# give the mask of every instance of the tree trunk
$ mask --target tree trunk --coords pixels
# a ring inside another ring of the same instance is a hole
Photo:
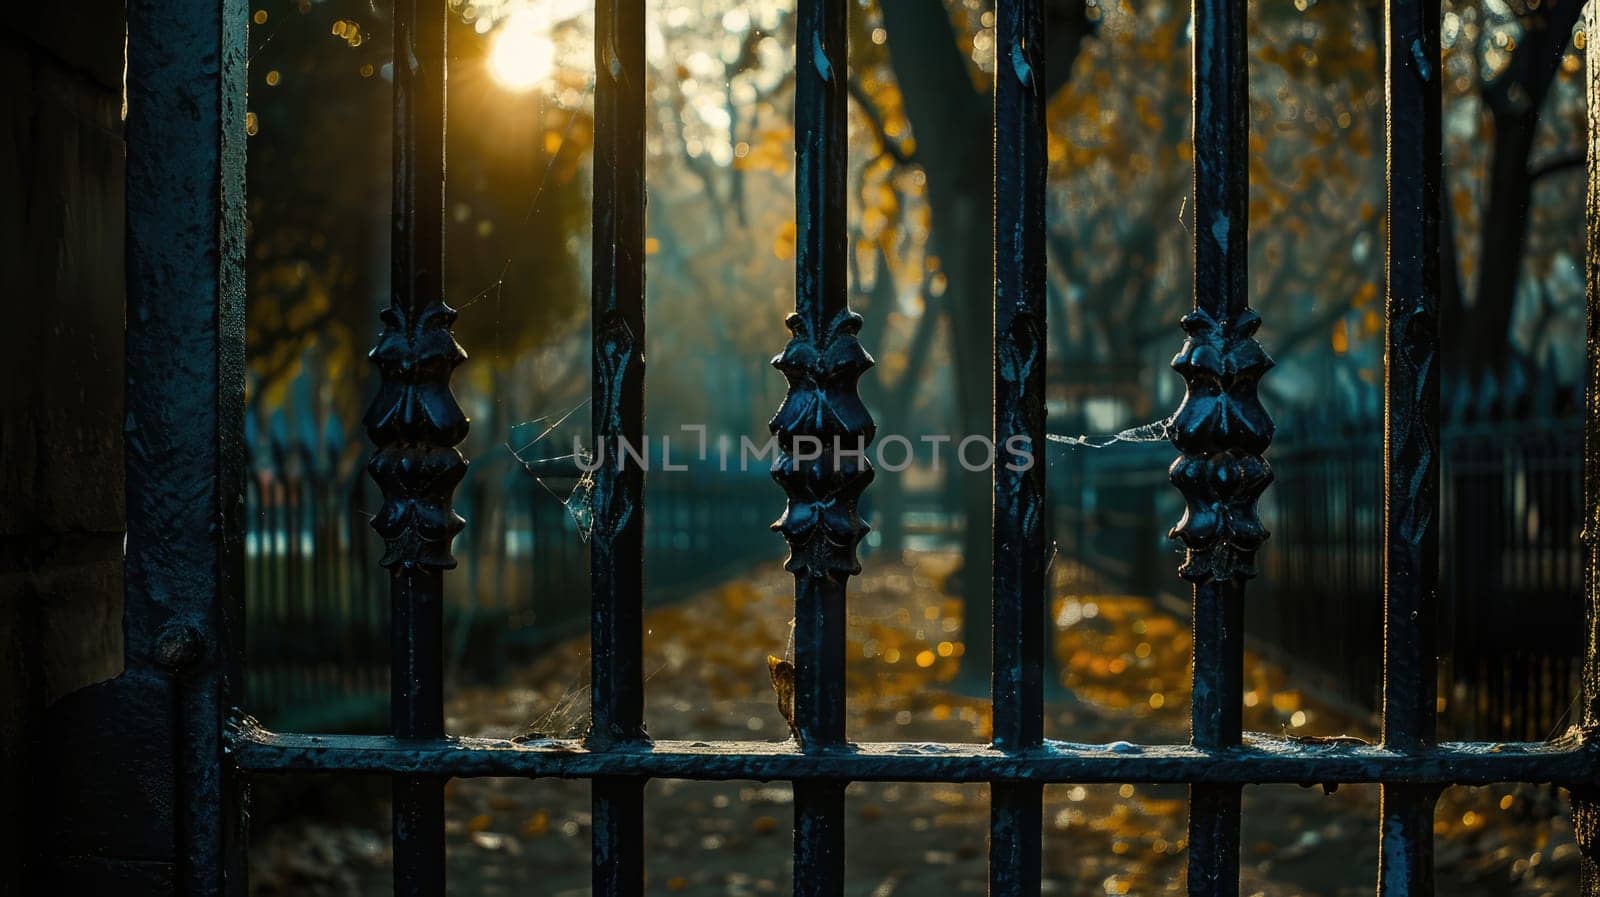
[[[1447,373],[1476,379],[1487,372],[1503,378],[1516,357],[1510,330],[1526,248],[1533,177],[1529,166],[1541,110],[1584,4],[1575,0],[1562,0],[1544,5],[1523,20],[1525,33],[1500,77],[1484,85],[1481,98],[1493,117],[1494,134],[1489,165],[1488,202],[1479,237],[1479,277],[1471,308],[1458,301],[1442,321],[1448,341],[1444,361]]]
[[[965,437],[993,433],[992,271],[992,234],[988,180],[980,189],[969,183],[958,191],[946,191],[946,202],[933,202],[932,176],[929,191],[935,221],[948,222],[932,232],[948,280],[947,295],[950,313],[957,415],[947,470],[956,480],[964,524],[962,530],[962,564],[957,576],[963,603],[963,638],[965,645],[961,669],[963,684],[971,689],[988,683],[992,667],[991,604],[993,471],[972,472],[963,468],[956,450]],[[992,171],[992,164],[982,166],[985,175]]]
[[[945,305],[949,313],[956,406],[954,443],[970,434],[988,434],[992,428],[992,352],[988,336],[992,330],[992,120],[988,100],[974,89],[943,0],[882,0],[881,9],[889,41],[891,63],[917,143],[917,161],[924,168],[933,223],[930,240],[946,280]],[[992,654],[990,612],[991,525],[990,477],[962,471],[953,451],[940,460],[955,479],[965,522],[962,538],[962,568],[956,577],[963,602],[963,658],[960,677],[970,686],[988,679]]]
[[[962,469],[953,449],[967,435],[990,435],[993,431],[993,141],[991,97],[975,90],[944,0],[880,0],[893,71],[917,142],[916,161],[924,168],[933,223],[930,240],[948,284],[944,299],[950,323],[957,419],[947,468],[955,479],[963,513],[962,566],[957,578],[963,602],[963,638],[965,646],[960,678],[967,688],[987,687],[991,670],[992,470],[973,474]],[[1045,76],[1052,91],[1066,83],[1082,41],[1092,30],[1081,0],[1049,0],[1047,17],[1049,58]],[[1059,685],[1052,658],[1047,658],[1046,686]]]
[[[899,379],[891,386],[873,388],[868,404],[877,405],[876,414],[882,433],[904,435],[908,432],[910,413],[914,406],[924,366],[937,331],[937,324],[943,313],[932,296],[925,296],[924,311],[908,344],[906,365]],[[904,531],[905,491],[902,473],[897,471],[882,471],[875,481],[871,495],[878,509],[879,549],[898,560],[905,550]],[[880,273],[880,278],[888,278],[888,273]],[[879,271],[887,272],[886,264]]]
[[[1512,113],[1494,115],[1494,132],[1489,169],[1488,202],[1479,237],[1479,271],[1473,305],[1445,324],[1450,337],[1444,363],[1455,376],[1467,375],[1474,379],[1488,372],[1503,378],[1513,359],[1511,327],[1526,246],[1532,183],[1529,166],[1537,124],[1537,114]]]

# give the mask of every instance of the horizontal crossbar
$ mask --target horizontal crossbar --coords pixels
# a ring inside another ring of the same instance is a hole
[[[230,734],[229,752],[240,769],[256,773],[311,772],[417,774],[457,777],[658,778],[693,780],[814,780],[943,782],[1336,784],[1397,783],[1482,785],[1498,782],[1600,784],[1600,746],[1594,736],[1575,730],[1557,741],[1534,743],[1446,743],[1425,751],[1401,752],[1350,740],[1320,741],[1249,735],[1241,747],[1207,750],[1185,745],[1087,744],[1047,741],[1043,747],[1008,755],[983,744],[893,742],[857,744],[817,751],[801,751],[793,743],[669,741],[591,750],[578,740],[546,739],[525,742],[480,738],[403,740],[388,736],[323,735],[270,732],[250,724],[235,724]]]

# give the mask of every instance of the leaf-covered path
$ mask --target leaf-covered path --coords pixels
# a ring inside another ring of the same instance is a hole
[[[896,565],[878,558],[851,587],[849,736],[854,740],[986,741],[989,723],[986,696],[956,688],[962,652],[959,603],[941,588],[955,558],[930,552]],[[647,722],[653,737],[673,739],[786,738],[789,732],[774,699],[765,658],[788,652],[792,579],[774,568],[649,613],[646,626]],[[1185,740],[1190,648],[1186,626],[1143,598],[1077,594],[1070,569],[1057,569],[1057,653],[1072,700],[1048,707],[1047,735],[1082,742]],[[648,893],[735,896],[791,893],[791,795],[787,784],[654,782],[646,790]],[[589,802],[586,782],[463,779],[448,786],[451,893],[576,897],[589,894]],[[983,894],[985,889],[986,786],[859,783],[849,790],[848,890],[851,897]],[[1186,803],[1182,787],[1061,785],[1046,788],[1045,893],[1064,895],[1182,894]],[[1372,893],[1377,853],[1376,788],[1346,787],[1331,795],[1290,785],[1246,789],[1242,864],[1245,896],[1353,897]],[[1437,814],[1440,894],[1529,897],[1572,892],[1578,866],[1564,800],[1545,787],[1451,789]],[[252,849],[253,893],[388,895],[388,843],[377,808],[371,825],[315,823],[274,827]],[[459,693],[448,710],[450,731],[468,735],[577,734],[586,726],[586,641],[576,638],[512,674],[505,685]],[[1253,656],[1249,661],[1246,726],[1257,731],[1370,735],[1371,721],[1353,721],[1295,691],[1281,671]]]

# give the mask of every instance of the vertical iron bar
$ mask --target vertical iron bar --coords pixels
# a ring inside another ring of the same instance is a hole
[[[644,522],[642,465],[622,444],[643,450],[645,357],[645,171],[644,148],[645,82],[645,12],[642,0],[598,0],[595,24],[595,145],[593,214],[591,426],[601,463],[594,472],[594,527],[590,542],[592,723],[588,741],[597,748],[644,740],[642,654]],[[600,779],[591,783],[593,893],[598,897],[625,897],[642,893],[644,880],[643,779]]]
[[[1585,631],[1580,724],[1589,731],[1600,725],[1600,39],[1600,9],[1589,3],[1584,16],[1587,117],[1586,279],[1587,315],[1584,462],[1583,478]],[[1580,897],[1600,897],[1600,790],[1590,788],[1572,790],[1575,835],[1580,851]]]
[[[1035,455],[1045,444],[1045,302],[1044,195],[1046,180],[1043,79],[1043,10],[1038,0],[1002,0],[998,6],[998,38],[1003,60],[995,91],[995,395],[994,440],[1001,451],[994,466],[994,604],[993,740],[996,747],[1015,751],[1038,746],[1043,739],[1042,674],[1047,594],[1048,531],[1044,521],[1045,467]]]
[[[592,894],[598,895],[638,895],[643,893],[644,871],[643,779],[629,778],[595,778],[591,783],[593,819],[592,868]]]
[[[794,894],[798,897],[839,897],[844,891],[845,824],[844,820],[846,783],[841,781],[808,781],[794,783],[795,811],[794,852]]]
[[[1236,582],[1219,582],[1215,580],[1195,585],[1193,600],[1193,614],[1195,650],[1194,692],[1192,698],[1192,739],[1195,744],[1208,747],[1227,747],[1240,743],[1242,728],[1243,633],[1244,617],[1243,586]]]
[[[1242,724],[1243,583],[1211,581],[1195,585],[1193,597],[1194,631],[1194,667],[1191,718],[1193,744],[1205,747],[1227,747],[1240,743]],[[1238,785],[1191,785],[1188,830],[1188,893],[1194,897],[1221,897],[1238,893],[1241,791]]]
[[[1045,195],[1047,175],[1044,79],[1044,12],[1040,0],[1002,0],[997,5],[997,37],[1002,57],[994,83],[995,146],[994,441],[1000,451],[993,469],[993,744],[1000,751],[1027,751],[1043,741],[1043,675],[1049,601],[1045,466],[1035,454],[1044,450],[1046,338],[1045,281]],[[1036,784],[994,783],[990,792],[990,894],[996,897],[1036,897],[1041,889],[1042,787]]]
[[[1436,630],[1439,534],[1439,332],[1438,309],[1441,238],[1440,213],[1442,171],[1439,0],[1385,0],[1386,161],[1387,203],[1384,462],[1384,680],[1382,703],[1384,745],[1402,751],[1423,749],[1434,742],[1436,723]],[[1433,811],[1439,789],[1387,784],[1382,787],[1379,877],[1379,897],[1427,897],[1433,893]]]
[[[993,897],[1017,897],[1040,894],[1042,883],[1042,808],[1043,786],[1035,783],[996,783],[991,784],[990,802],[989,893]]]
[[[1186,513],[1171,533],[1188,549],[1180,574],[1193,584],[1194,674],[1191,720],[1193,744],[1208,748],[1227,748],[1241,742],[1243,583],[1256,574],[1254,555],[1267,534],[1257,515],[1256,502],[1273,475],[1261,455],[1270,442],[1274,426],[1256,396],[1256,382],[1273,364],[1253,337],[1261,321],[1248,304],[1247,262],[1249,121],[1245,0],[1193,0],[1194,310],[1182,320],[1187,339],[1172,365],[1186,381],[1187,392],[1171,426],[1171,439],[1181,452],[1168,474],[1186,500]],[[1238,893],[1240,787],[1196,784],[1190,787],[1188,867],[1188,893],[1197,897],[1221,897]]]
[[[129,690],[157,682],[163,692],[143,698],[175,713],[174,742],[144,745],[151,753],[171,751],[177,793],[150,795],[172,813],[130,822],[157,831],[176,829],[176,890],[187,895],[245,894],[243,783],[225,756],[224,725],[233,704],[242,698],[243,556],[241,514],[245,489],[244,410],[244,286],[245,96],[248,10],[240,0],[133,0],[127,4],[126,237],[127,294],[125,639],[126,669],[118,683]],[[132,705],[140,718],[163,711]]]
[[[790,379],[791,390],[773,423],[782,453],[775,471],[790,497],[790,507],[778,525],[792,546],[787,568],[796,575],[796,723],[804,746],[811,750],[845,740],[844,605],[847,578],[861,570],[854,551],[868,529],[857,513],[856,501],[873,474],[861,452],[872,435],[872,423],[856,391],[856,379],[872,362],[857,338],[862,319],[848,309],[846,206],[846,3],[841,0],[801,0],[798,11],[799,56],[796,105],[797,309],[788,322],[794,337],[775,363]]]
[[[1438,77],[1438,0],[1388,0],[1385,17],[1388,107],[1388,216],[1385,395],[1385,674],[1383,736],[1390,748],[1417,749],[1433,741],[1435,725],[1434,621],[1438,574],[1438,309],[1441,182],[1440,93]]]
[[[596,7],[596,56],[592,300],[592,430],[602,462],[593,473],[594,529],[590,541],[593,606],[592,637],[592,742],[602,745],[643,739],[643,687],[640,669],[644,515],[642,505],[644,472],[637,458],[621,448],[621,441],[637,450],[643,449],[645,316],[644,307],[644,12],[642,0],[602,0]]]
[[[450,544],[465,523],[451,508],[452,494],[465,473],[466,461],[455,447],[465,436],[469,424],[450,391],[450,372],[466,357],[449,330],[457,313],[445,303],[443,286],[447,3],[443,0],[397,0],[394,13],[394,152],[390,304],[381,314],[385,327],[370,355],[382,378],[364,424],[376,448],[368,470],[382,491],[383,503],[372,524],[387,544],[382,563],[390,572],[392,729],[399,738],[436,738],[443,735],[443,571],[456,566]],[[439,897],[445,890],[443,778],[397,775],[393,780],[394,887],[396,895]]]
[[[780,446],[772,474],[788,495],[787,511],[773,526],[786,538],[791,552],[785,566],[795,576],[794,689],[792,725],[804,751],[823,751],[843,743],[845,736],[845,603],[847,578],[861,570],[855,551],[868,528],[858,513],[858,499],[874,474],[864,452],[874,433],[873,423],[855,388],[860,375],[874,363],[857,339],[863,319],[849,309],[846,216],[847,130],[847,0],[798,0],[795,122],[797,163],[795,180],[797,247],[795,312],[786,320],[793,337],[773,363],[787,378],[789,394],[769,425]],[[843,891],[843,782],[795,783],[794,886],[796,897],[837,897]]]

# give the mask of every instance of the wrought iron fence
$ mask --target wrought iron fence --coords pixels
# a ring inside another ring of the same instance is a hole
[[[260,720],[280,727],[361,730],[385,724],[389,689],[388,579],[377,562],[384,548],[370,525],[380,500],[369,476],[338,439],[309,444],[270,439],[253,456],[246,491],[245,534],[248,701]],[[461,484],[458,506],[474,521],[457,542],[458,585],[448,593],[445,607],[446,667],[455,682],[487,678],[552,641],[580,633],[588,619],[588,496],[572,472],[545,471],[537,478],[513,458],[490,458],[475,463]],[[769,533],[771,485],[765,471],[717,470],[698,465],[651,481],[647,514],[651,524],[644,551],[652,601],[667,600],[779,555]]]
[[[597,474],[590,556],[592,727],[587,739],[517,741],[453,738],[444,730],[444,580],[463,521],[452,510],[467,422],[449,391],[450,372],[463,358],[442,293],[446,0],[396,2],[393,295],[373,357],[384,379],[366,421],[383,501],[375,516],[391,590],[391,735],[328,735],[267,731],[242,714],[243,317],[244,4],[211,0],[135,0],[128,5],[128,671],[70,702],[114,722],[94,746],[142,770],[104,793],[133,797],[94,855],[69,860],[95,891],[242,893],[243,785],[257,775],[313,772],[386,774],[392,779],[395,892],[419,897],[445,894],[444,783],[457,776],[574,777],[592,781],[594,894],[631,897],[644,891],[643,787],[650,777],[792,781],[797,897],[838,897],[844,892],[845,783],[868,780],[980,782],[990,785],[990,894],[1035,897],[1041,893],[1042,788],[1047,782],[1179,783],[1189,785],[1188,894],[1198,897],[1238,894],[1241,790],[1246,783],[1380,783],[1379,895],[1431,895],[1435,800],[1445,786],[1506,781],[1561,783],[1571,789],[1585,895],[1600,894],[1600,771],[1593,734],[1600,721],[1592,543],[1588,557],[1585,695],[1577,726],[1551,742],[1438,743],[1435,726],[1439,515],[1438,299],[1441,228],[1440,8],[1436,0],[1385,0],[1386,300],[1382,518],[1383,591],[1382,744],[1311,742],[1241,731],[1244,593],[1263,534],[1254,503],[1271,476],[1261,457],[1273,430],[1255,398],[1255,381],[1270,365],[1252,338],[1260,320],[1246,305],[1248,113],[1245,2],[1196,0],[1192,8],[1195,303],[1177,365],[1189,389],[1175,421],[1173,480],[1184,497],[1182,575],[1193,585],[1194,683],[1188,744],[1083,744],[1042,739],[1042,639],[1048,557],[1042,467],[995,476],[994,735],[992,744],[845,743],[843,661],[846,586],[863,528],[854,508],[871,470],[846,458],[803,459],[791,451],[801,436],[872,437],[854,382],[869,363],[846,300],[847,1],[798,0],[796,20],[796,308],[779,365],[791,388],[773,426],[787,450],[779,465],[796,598],[793,719],[799,739],[782,743],[650,742],[642,727],[643,472],[636,463]],[[643,428],[645,7],[642,0],[599,0],[595,18],[593,435],[638,443]],[[1045,2],[1004,0],[996,4],[995,137],[995,434],[1044,444]],[[1600,340],[1590,340],[1584,518],[1591,540],[1600,526]],[[1591,157],[1588,261],[1591,318],[1600,293],[1600,169]],[[1588,43],[1591,146],[1600,140],[1600,41]]]
[[[1529,396],[1459,391],[1452,397],[1442,430],[1440,633],[1442,726],[1458,738],[1540,741],[1570,724],[1579,685],[1583,583],[1582,521],[1583,421],[1574,396],[1547,382]],[[1373,437],[1382,419],[1350,411],[1311,413],[1282,429],[1269,456],[1278,479],[1261,501],[1261,515],[1274,540],[1259,556],[1262,578],[1246,611],[1246,628],[1254,646],[1290,670],[1296,681],[1359,712],[1376,713],[1382,686],[1380,656],[1383,629],[1382,452]],[[1078,452],[1064,458],[1053,486],[1063,555],[1085,564],[1100,585],[1150,596],[1172,591],[1159,560],[1173,550],[1159,526],[1174,513],[1160,447],[1127,444],[1111,452]]]

